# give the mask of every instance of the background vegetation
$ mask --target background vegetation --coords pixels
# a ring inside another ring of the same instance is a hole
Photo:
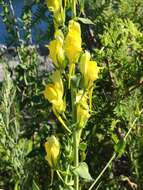
[[[93,189],[120,190],[143,189],[143,118],[141,113],[143,102],[143,16],[143,0],[85,0],[85,10],[82,16],[90,19],[94,24],[86,24],[82,23],[82,36],[84,40],[84,46],[91,51],[94,58],[103,69],[94,89],[93,108],[93,114],[88,123],[83,135],[83,139],[80,157],[88,163],[91,176],[95,179],[108,162],[114,152],[118,154]],[[37,39],[39,44],[48,43],[53,36],[53,26],[52,15],[47,13],[47,8],[43,1],[34,0],[29,3],[26,2],[20,18],[15,17],[11,1],[6,2],[2,0],[0,2],[3,9],[2,13],[2,17],[9,33],[8,39],[8,46],[15,46],[20,63],[12,72],[8,63],[3,55],[0,61],[3,66],[5,73],[4,81],[0,85],[0,185],[0,189],[15,190],[62,189],[62,186],[58,179],[54,181],[53,187],[50,187],[50,169],[45,159],[45,153],[43,144],[47,136],[57,129],[59,125],[51,111],[51,106],[44,99],[43,95],[44,85],[48,79],[49,71],[38,71],[41,63],[36,47],[30,46],[33,45],[31,30],[36,24],[44,20],[47,24],[47,31]],[[91,183],[83,184],[83,189],[88,189]],[[125,140],[126,135],[132,126],[132,130]],[[36,11],[32,12],[32,6],[36,6]],[[40,31],[40,27],[35,29]]]

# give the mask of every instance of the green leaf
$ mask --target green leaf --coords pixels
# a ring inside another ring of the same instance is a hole
[[[113,134],[112,133],[111,137],[115,144],[117,144],[119,140],[117,135]]]
[[[86,180],[87,181],[93,181],[93,179],[90,174],[89,172],[88,165],[84,162],[79,163],[79,166],[74,169],[73,172],[76,176],[77,175],[82,178]]]
[[[27,156],[32,150],[33,146],[33,141],[31,140],[27,140],[26,147],[26,152]]]
[[[111,127],[111,131],[114,131],[115,128],[120,121],[119,119],[115,120],[116,119],[112,120]]]
[[[34,180],[33,181],[32,190],[40,190],[40,189]]]
[[[125,150],[126,144],[126,143],[123,139],[119,141],[114,147],[115,151],[118,153],[118,157],[121,157]]]
[[[83,24],[94,25],[94,23],[88,18],[77,17],[79,18],[77,19],[83,23]]]
[[[84,152],[84,150],[85,152],[87,148],[87,144],[85,143],[80,143],[79,145],[79,149]]]

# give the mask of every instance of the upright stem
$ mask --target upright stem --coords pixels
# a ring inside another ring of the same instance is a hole
[[[9,0],[9,6],[11,7],[9,7],[11,11],[12,17],[14,18],[12,18],[14,22],[15,31],[16,33],[17,39],[20,45],[21,38],[20,40],[20,34],[18,24],[17,19],[15,15],[15,13],[12,2],[13,1]]]
[[[78,167],[79,163],[78,148],[78,144],[77,140],[78,142],[77,135],[77,131],[74,131],[74,166],[77,167]],[[75,190],[79,190],[79,179],[78,175],[75,175],[74,182],[74,184]]]
[[[73,14],[73,18],[77,17],[76,16],[76,8],[77,0],[72,0],[72,4]]]
[[[78,167],[79,163],[78,146],[79,148],[78,137],[78,130],[75,128],[77,127],[75,127],[73,135],[73,141],[74,157],[74,167]],[[73,124],[77,123],[76,122],[76,103],[75,105],[76,99],[76,90],[71,84],[71,93],[72,109],[72,116]],[[78,175],[75,175],[74,178],[74,188],[75,190],[79,190],[79,179]]]
[[[139,116],[135,118],[133,122],[130,127],[130,128],[124,138],[124,140],[125,142],[127,138],[131,132],[134,127],[134,126],[136,122],[140,117],[140,116],[143,112],[143,108],[140,112]]]

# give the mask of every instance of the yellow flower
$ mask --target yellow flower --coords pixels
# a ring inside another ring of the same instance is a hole
[[[50,11],[57,12],[60,8],[61,4],[61,0],[47,0],[45,1],[47,5],[47,7],[48,7]]]
[[[86,124],[90,116],[89,111],[89,107],[87,102],[87,98],[86,94],[82,94],[85,93],[81,90],[80,90],[77,95],[76,97],[76,101],[77,107],[76,105],[77,111],[77,122],[79,127],[81,128],[85,127]]]
[[[90,61],[90,53],[86,51],[82,56],[81,58],[79,68],[80,66],[80,70],[83,76],[85,85],[86,87],[90,85],[92,85],[93,82],[98,79],[98,75],[100,68],[101,67],[98,67],[96,62],[94,61]]]
[[[59,158],[60,148],[60,144],[57,138],[53,135],[49,137],[48,137],[46,142],[45,143],[45,148],[47,156],[46,154],[45,158],[48,162],[51,167],[53,167],[57,164],[58,156]]]
[[[81,33],[80,25],[79,23],[72,20],[70,22],[69,20],[68,33],[65,40],[65,51],[66,55],[69,60],[70,63],[76,62],[82,50],[81,45],[82,44]]]
[[[52,103],[53,109],[54,110],[55,110],[59,113],[64,111],[65,109],[65,104],[63,98],[64,91],[63,84],[60,72],[58,71],[56,71],[52,76],[52,82],[54,83],[49,84],[45,87],[44,96],[46,100],[47,98],[49,102]]]
[[[64,41],[64,37],[62,31],[58,30],[59,31],[56,31],[55,35],[55,39],[51,41],[48,47],[50,52],[50,55],[49,55],[52,60],[54,64],[57,68],[63,68],[65,67],[64,62],[64,58],[65,60],[63,45]]]

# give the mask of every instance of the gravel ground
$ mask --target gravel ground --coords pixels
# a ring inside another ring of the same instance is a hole
[[[12,70],[13,69],[19,64],[19,61],[17,56],[16,56],[14,48],[12,48],[7,51],[5,50],[7,50],[5,46],[1,45],[0,46],[0,58],[3,58],[4,58]],[[43,48],[38,48],[39,56],[39,60],[41,64],[40,65],[39,70],[42,71],[46,70],[48,71],[52,71],[54,67],[53,66],[52,62],[48,56],[48,51],[44,50],[46,49],[42,47]],[[3,81],[4,76],[3,65],[1,61],[1,59],[0,60],[0,81]],[[3,53],[6,51],[6,52],[4,55]]]

